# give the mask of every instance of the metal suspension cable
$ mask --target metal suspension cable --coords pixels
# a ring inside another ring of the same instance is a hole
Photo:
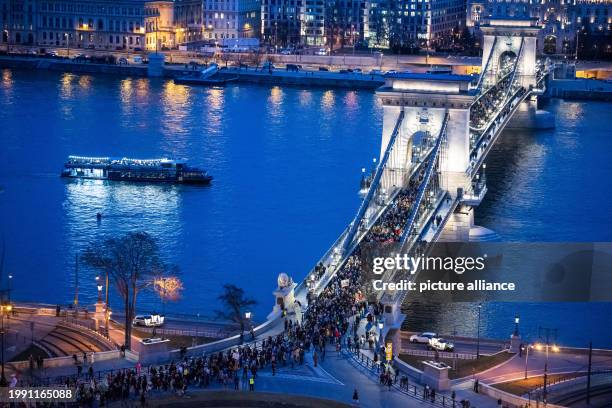
[[[357,232],[360,224],[378,187],[389,157],[394,146],[402,123],[404,118],[404,111],[402,110],[399,115],[390,139],[382,159],[378,164],[373,178],[367,194],[362,202],[354,220],[350,227],[346,238],[343,245],[343,254],[350,247]]]
[[[479,80],[476,87],[479,94],[483,83],[485,75],[487,74],[489,65],[492,59],[492,57],[494,53],[497,40],[497,37],[494,37],[494,41],[492,47],[491,46],[491,51],[487,59],[484,69],[479,78]]]
[[[420,205],[425,193],[426,188],[432,175],[436,160],[438,156],[446,130],[449,119],[449,115],[447,111],[434,148],[431,154],[430,161],[426,170],[425,177],[418,190],[416,198],[413,204],[412,209],[404,228],[400,241],[403,245],[409,235],[417,216]]]
[[[511,75],[507,90],[505,91],[503,100],[505,101],[508,97],[512,89],[512,86],[514,82],[516,75],[518,64],[523,52],[524,44],[524,38],[521,38],[521,43],[516,57],[514,62],[512,71],[503,77],[499,82],[505,81],[509,74]],[[476,127],[470,126],[470,130],[480,132],[489,126],[485,125],[480,127]],[[479,96],[472,105],[481,98]],[[482,134],[479,138],[482,138]]]

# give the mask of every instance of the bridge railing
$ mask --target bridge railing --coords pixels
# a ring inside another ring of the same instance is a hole
[[[418,211],[422,202],[434,169],[436,168],[438,156],[439,158],[440,147],[445,139],[446,132],[450,114],[446,113],[445,117],[438,136],[434,150],[431,153],[423,181],[418,190],[417,195],[413,204],[411,212],[404,227],[400,241],[403,244],[411,233],[413,225],[417,217]]]
[[[432,393],[430,388],[429,392],[422,386],[410,380],[414,374],[403,370],[396,364],[391,364],[392,370],[398,374],[391,377],[391,387],[405,395],[417,399],[422,400],[424,403],[440,407],[458,408],[462,406],[461,401],[457,400],[451,396],[440,393]],[[347,351],[356,363],[360,364],[370,375],[380,381],[380,374],[387,369],[388,363],[380,361],[374,361],[371,357],[364,353],[358,348],[352,348]],[[381,383],[381,386],[388,387],[390,385]]]
[[[389,158],[395,146],[395,143],[400,131],[401,125],[403,123],[404,115],[404,111],[402,110],[399,115],[389,141],[384,154],[377,167],[371,184],[369,188],[366,196],[362,202],[355,218],[350,226],[346,239],[344,242],[343,252],[345,252],[352,243],[356,233],[359,229],[360,225],[374,195],[379,188],[379,184],[385,170]]]
[[[490,121],[485,130],[478,138],[471,152],[471,156],[474,156],[470,163],[470,168],[468,169],[470,177],[474,177],[475,173],[480,167],[486,155],[495,141],[500,132],[498,130],[503,128],[510,118],[518,108],[521,102],[525,100],[530,94],[531,90],[524,90],[520,87],[506,103],[510,105],[510,109],[507,114],[500,118],[503,109],[500,109],[495,116],[493,120]],[[496,121],[498,118],[502,119],[497,124]],[[483,145],[486,141],[487,145],[483,147]]]

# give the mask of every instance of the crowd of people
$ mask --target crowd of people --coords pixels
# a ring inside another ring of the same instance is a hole
[[[513,82],[513,78],[510,74],[514,66],[515,57],[505,53],[500,62],[500,69],[498,75],[499,79],[495,85],[485,91],[470,108],[470,126],[474,128],[479,128],[488,123],[497,111],[499,102],[508,91]]]
[[[409,181],[408,186],[400,191],[395,200],[371,229],[364,238],[364,243],[375,242],[397,242],[399,241],[417,195],[417,191],[425,176],[425,171],[428,165],[426,161],[424,164],[420,166],[418,174]]]
[[[269,337],[261,342],[244,345],[206,356],[198,357],[182,358],[180,362],[158,366],[153,366],[144,371],[139,364],[134,369],[114,372],[101,377],[89,376],[83,381],[78,381],[74,378],[67,378],[65,385],[77,388],[77,400],[81,406],[97,407],[111,401],[139,401],[143,406],[151,394],[172,393],[183,396],[189,388],[207,388],[213,386],[229,389],[254,391],[258,371],[265,368],[270,369],[274,377],[279,367],[300,365],[305,363],[305,354],[311,346],[308,336],[304,336],[300,325],[290,320],[286,320],[285,332],[276,336]]]

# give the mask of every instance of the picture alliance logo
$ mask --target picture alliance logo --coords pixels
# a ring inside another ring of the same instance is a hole
[[[389,270],[404,270],[414,274],[419,270],[426,271],[440,271],[453,272],[460,275],[466,272],[475,271],[481,271],[485,269],[485,260],[488,258],[486,254],[479,257],[433,257],[425,256],[413,257],[406,254],[402,255],[399,254],[394,257],[377,257],[373,259],[373,270],[374,274],[380,275]]]

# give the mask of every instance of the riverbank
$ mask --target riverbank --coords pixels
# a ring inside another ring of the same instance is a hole
[[[217,75],[222,79],[236,79],[237,82],[263,84],[335,88],[362,89],[375,89],[384,84],[384,78],[380,75],[373,75],[351,72],[344,73],[327,71],[307,71],[303,70],[292,72],[281,69],[265,70],[253,68],[239,68],[229,67],[221,69]],[[149,77],[148,65],[119,65],[78,62],[67,59],[8,56],[0,56],[0,68],[39,70],[85,74],[102,74],[138,77]],[[184,65],[168,64],[163,67],[163,78],[175,78],[196,73],[193,69],[186,69]]]
[[[554,98],[559,98],[571,100],[584,100],[607,101],[612,101],[612,82],[609,80],[587,79],[583,78],[577,78],[575,79],[554,79],[549,81],[547,85],[547,95]]]

